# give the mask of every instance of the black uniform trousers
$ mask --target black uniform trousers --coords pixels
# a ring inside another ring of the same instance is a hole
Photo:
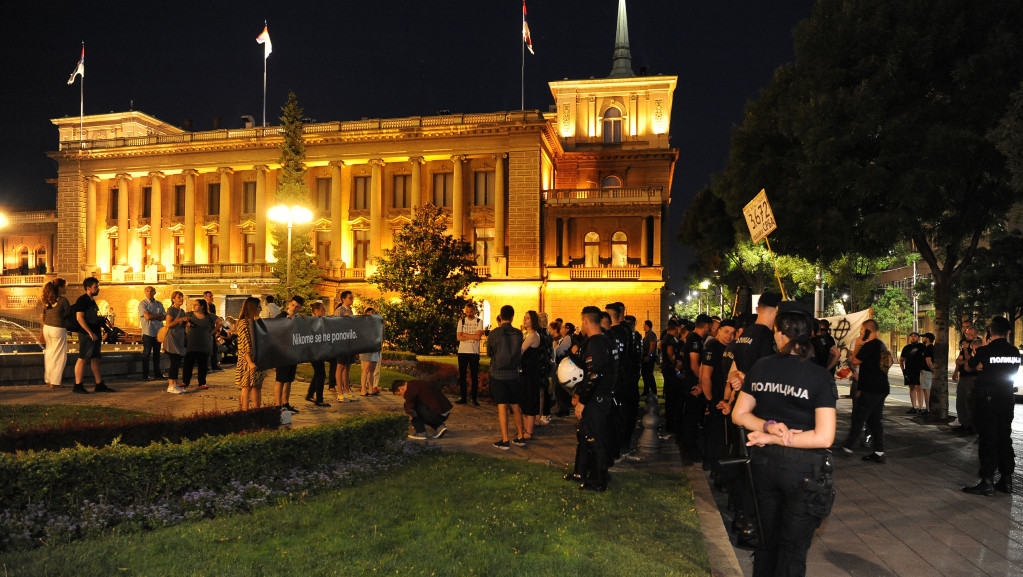
[[[640,374],[633,372],[624,374],[621,385],[616,391],[621,410],[621,420],[619,432],[619,443],[622,451],[628,451],[631,447],[633,436],[635,432],[639,407],[639,396],[638,385]]]
[[[665,430],[671,433],[679,433],[681,415],[683,398],[682,399],[681,382],[677,374],[670,368],[666,370],[662,370],[663,382],[663,391],[665,403],[665,418],[664,422]]]
[[[649,362],[643,362],[641,365],[641,372],[643,383],[643,389],[642,396],[646,397],[651,390],[656,396],[657,390],[654,371],[655,363],[651,361]]]
[[[1010,479],[1015,467],[1015,457],[1012,442],[1012,423],[1014,415],[1014,397],[1011,389],[1007,388],[1002,389],[979,384],[974,391],[974,420],[979,439],[979,456],[980,464],[979,477],[988,479],[992,478],[997,468],[1003,479]]]
[[[754,552],[753,577],[802,576],[806,575],[806,557],[815,532],[823,520],[809,513],[809,502],[813,494],[804,489],[804,480],[815,476],[814,465],[785,459],[773,454],[767,456],[765,449],[777,449],[776,445],[755,449],[751,462],[761,523],[763,530],[759,548]],[[822,464],[825,456],[821,455],[820,459]]]
[[[688,378],[681,381],[679,390],[681,409],[678,417],[679,421],[677,442],[682,455],[692,460],[697,460],[701,458],[698,442],[699,430],[705,411],[705,398],[701,392],[697,397],[691,394],[691,388],[698,385],[698,381],[694,378]]]
[[[608,423],[612,418],[613,403],[609,394],[594,394],[585,405],[577,427],[577,448],[574,473],[585,483],[602,487],[607,486],[607,470],[611,465],[607,435]]]

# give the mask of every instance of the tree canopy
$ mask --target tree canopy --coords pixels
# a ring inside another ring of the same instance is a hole
[[[433,353],[438,348],[442,351],[453,351],[457,344],[455,326],[466,303],[471,301],[468,290],[485,279],[476,272],[475,251],[469,243],[446,233],[446,224],[441,209],[429,204],[416,210],[411,221],[394,233],[393,248],[383,250],[384,254],[377,262],[377,270],[366,280],[376,285],[385,296],[377,301],[378,310],[387,321],[386,338],[398,348],[419,353]],[[392,298],[386,293],[396,293],[398,298]]]

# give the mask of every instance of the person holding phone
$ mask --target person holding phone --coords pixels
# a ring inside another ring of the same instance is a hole
[[[877,338],[878,324],[872,319],[867,319],[861,326],[861,342],[850,357],[850,364],[859,367],[859,387],[856,393],[850,429],[842,448],[842,453],[847,456],[851,454],[865,422],[869,430],[873,443],[873,453],[863,457],[863,461],[870,461],[885,465],[884,445],[882,417],[885,400],[890,391],[887,373],[882,369],[881,362],[883,343]]]

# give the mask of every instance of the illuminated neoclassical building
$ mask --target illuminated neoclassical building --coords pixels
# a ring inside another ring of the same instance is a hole
[[[304,126],[317,258],[324,272],[320,290],[329,303],[338,288],[349,288],[364,298],[378,295],[364,280],[398,229],[423,202],[443,207],[452,234],[475,244],[478,264],[491,278],[474,291],[494,316],[501,305],[547,311],[552,318],[577,319],[581,306],[621,300],[638,319],[650,318],[659,328],[663,312],[665,227],[676,150],[668,142],[675,76],[634,76],[629,55],[623,2],[620,10],[613,71],[609,78],[550,82],[554,103],[551,112],[524,111],[329,122]],[[102,297],[117,312],[119,324],[136,324],[135,310],[145,284],[156,284],[161,299],[177,288],[192,296],[211,289],[230,315],[247,295],[267,293],[273,282],[267,212],[274,203],[281,136],[279,127],[184,131],[138,111],[86,116],[82,135],[78,117],[54,119],[59,131],[59,150],[50,154],[58,163],[58,222],[51,269],[76,285],[86,275],[98,275],[104,283]]]

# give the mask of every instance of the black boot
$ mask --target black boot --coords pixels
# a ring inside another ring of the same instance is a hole
[[[89,391],[80,383],[76,383],[73,388],[72,391],[73,393],[84,394],[89,394]]]
[[[961,491],[971,494],[987,496],[993,496],[995,493],[995,489],[991,478],[983,478],[976,485],[972,486],[963,487]]]
[[[1000,492],[1008,494],[1012,494],[1012,482],[1011,477],[1006,475],[1002,475],[998,482],[995,485],[995,489]]]

